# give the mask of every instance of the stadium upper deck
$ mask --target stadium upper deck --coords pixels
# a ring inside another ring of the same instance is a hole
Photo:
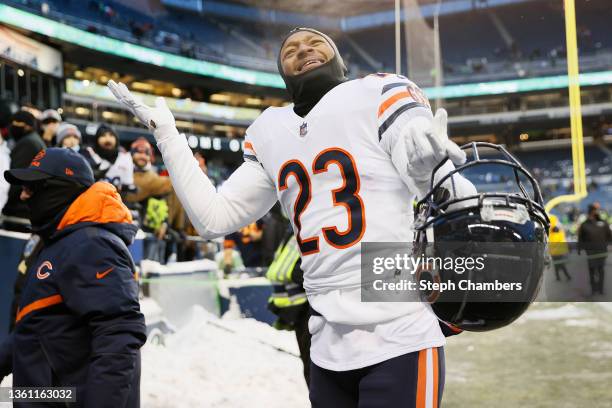
[[[9,0],[9,4],[48,16],[86,30],[163,51],[207,61],[271,72],[276,72],[275,56],[280,38],[291,26],[309,25],[330,30],[338,42],[341,52],[349,59],[353,78],[374,71],[391,71],[394,67],[393,46],[380,46],[394,42],[392,1],[375,2],[360,0],[353,0],[348,8],[345,2],[327,2],[319,7],[313,7],[311,2],[296,0],[284,2],[237,1],[231,2],[164,2],[187,4],[195,3],[204,5],[202,14],[169,6],[153,10],[135,10],[125,1],[98,1],[78,2],[67,0]],[[559,74],[565,71],[563,11],[556,0],[449,0],[442,2],[440,32],[445,84],[451,84]],[[605,0],[590,0],[577,2],[582,71],[606,70],[612,64],[612,30],[608,23],[612,13]],[[419,1],[421,12],[429,24],[434,5],[427,1]],[[340,16],[341,9],[349,10],[350,16]],[[320,14],[307,14],[308,7]]]

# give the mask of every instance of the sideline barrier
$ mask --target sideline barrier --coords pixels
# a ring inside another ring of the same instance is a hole
[[[230,278],[219,281],[219,294],[221,299],[222,309],[222,313],[228,312],[231,317],[237,318],[241,317],[252,318],[269,324],[273,324],[277,317],[269,311],[267,307],[269,298],[273,291],[270,281],[263,277],[250,277],[248,278]]]
[[[154,300],[160,307],[164,316],[172,326],[179,328],[188,323],[191,318],[191,311],[195,305],[201,306],[210,313],[220,317],[221,310],[217,286],[217,273],[218,269],[216,263],[210,260],[205,259],[189,262],[179,262],[162,265],[157,262],[148,260],[141,260],[141,282],[144,294]]]
[[[31,234],[0,230],[0,342],[2,342],[8,333],[10,315],[14,283],[17,276],[17,267],[25,245]]]
[[[248,268],[232,273],[229,277],[224,279],[215,262],[208,260],[204,260],[188,262],[179,262],[162,265],[153,261],[143,260],[141,265],[142,269],[141,282],[145,299],[152,299],[161,309],[163,317],[173,326],[179,328],[190,321],[193,306],[197,305],[201,306],[210,313],[228,318],[252,318],[265,323],[271,324],[276,320],[276,316],[269,311],[267,307],[269,297],[272,293],[272,285],[264,276],[267,269],[262,267]]]

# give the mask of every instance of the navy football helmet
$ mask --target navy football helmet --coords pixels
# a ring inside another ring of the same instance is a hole
[[[441,177],[434,176],[449,159],[445,159],[434,168],[429,191],[416,207],[414,252],[421,256],[456,261],[462,258],[479,258],[484,266],[480,270],[476,267],[457,269],[456,262],[451,266],[429,264],[417,271],[416,278],[419,284],[421,299],[430,303],[433,311],[441,321],[463,330],[474,331],[488,331],[507,325],[519,317],[535,299],[541,285],[545,264],[549,223],[538,184],[534,178],[503,146],[484,142],[473,142],[460,147],[468,153],[468,161]],[[474,195],[462,196],[456,192],[454,176],[460,174],[469,179],[480,178],[479,188],[483,191]],[[453,290],[439,290],[433,285],[420,285],[421,281],[432,283],[444,283]]]

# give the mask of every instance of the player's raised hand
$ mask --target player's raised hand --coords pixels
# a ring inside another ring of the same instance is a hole
[[[458,145],[449,139],[447,132],[448,115],[445,109],[441,108],[436,111],[432,124],[431,131],[426,132],[434,151],[435,156],[439,163],[447,154],[449,158],[454,164],[460,165],[466,162],[466,155],[464,151],[460,149]]]
[[[450,140],[447,134],[447,126],[448,116],[446,110],[442,109],[438,109],[432,120],[424,117],[413,118],[403,130],[404,143],[406,143],[406,150],[408,154],[408,174],[417,181],[424,181],[430,179],[432,170],[436,166],[447,156],[455,164],[463,164],[466,160],[466,154],[454,142]]]
[[[167,106],[164,98],[160,97],[156,98],[155,107],[150,107],[144,104],[140,99],[136,97],[130,92],[125,84],[109,80],[107,86],[118,101],[128,108],[145,126],[152,130],[163,127],[170,126],[175,127],[175,120],[171,112]]]

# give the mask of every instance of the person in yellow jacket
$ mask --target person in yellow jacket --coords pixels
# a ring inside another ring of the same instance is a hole
[[[275,253],[274,258],[267,271],[266,278],[273,284],[273,292],[268,301],[268,309],[278,317],[273,327],[282,330],[294,330],[304,368],[303,372],[307,385],[309,385],[310,371],[310,345],[311,337],[308,328],[308,322],[310,315],[310,308],[303,285],[303,272],[300,267],[301,263],[299,247],[293,231],[289,228],[284,238]]]
[[[561,281],[559,273],[562,271],[569,282],[571,278],[566,267],[567,260],[567,256],[569,252],[569,248],[563,228],[557,216],[553,215],[549,215],[550,223],[549,244],[549,250],[553,261],[556,278],[557,281]]]

